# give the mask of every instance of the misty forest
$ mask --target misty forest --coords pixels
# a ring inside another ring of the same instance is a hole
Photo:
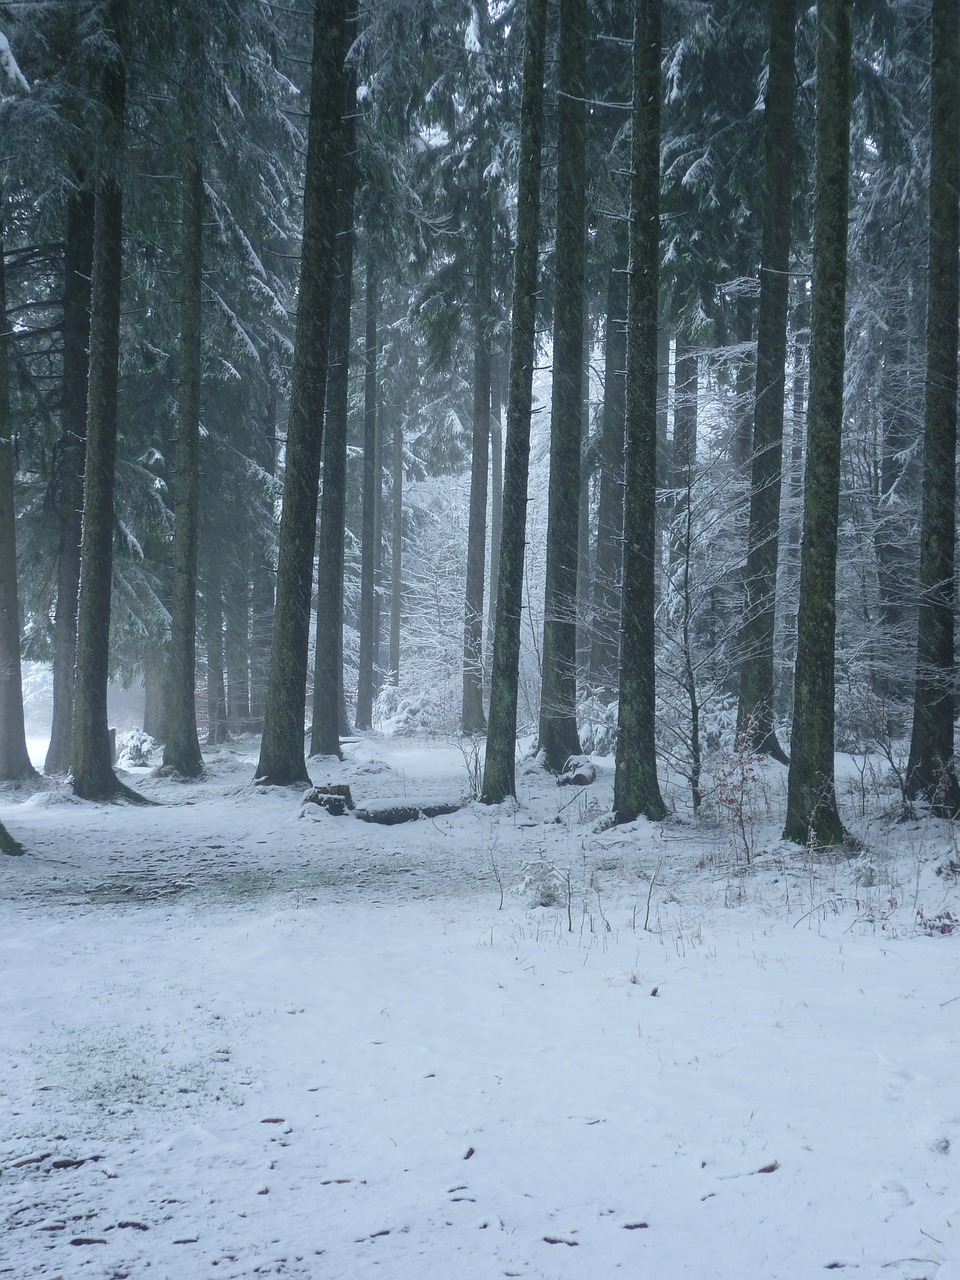
[[[0,775],[11,780],[33,773],[22,730],[21,658],[50,663],[54,690],[47,774],[69,773],[77,796],[104,800],[125,790],[113,771],[105,702],[109,680],[145,687],[144,732],[163,746],[163,768],[193,778],[204,769],[200,743],[261,730],[259,779],[307,784],[306,756],[339,753],[341,736],[383,725],[486,736],[480,797],[494,804],[515,793],[515,740],[528,733],[553,774],[590,750],[616,755],[615,819],[664,816],[657,757],[687,780],[694,813],[705,795],[704,760],[724,735],[789,766],[786,838],[829,845],[845,839],[834,788],[834,751],[910,744],[899,778],[904,805],[960,812],[954,761],[954,590],[960,6],[938,3],[723,4],[551,4],[317,3],[314,14],[274,5],[79,3],[5,5],[3,126],[2,591]]]
[[[960,770],[955,753],[958,326],[960,315],[960,0],[0,0],[0,853],[0,1019],[9,1042],[0,1090],[13,1118],[0,1142],[1,1277],[66,1273],[83,1246],[104,1275],[366,1277],[605,1277],[616,1272],[792,1280],[828,1267],[899,1280],[960,1279],[957,940],[960,936]]]

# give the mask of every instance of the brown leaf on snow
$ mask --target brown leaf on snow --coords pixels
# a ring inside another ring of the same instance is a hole
[[[102,1238],[77,1237],[70,1240],[70,1244],[76,1246],[105,1244],[108,1242]]]
[[[556,1237],[544,1236],[543,1238],[544,1242],[551,1244],[563,1244],[569,1247],[578,1247],[580,1242]]]
[[[269,1117],[261,1120],[261,1124],[281,1124],[285,1123],[285,1119],[280,1117]]]
[[[40,1163],[44,1160],[48,1158],[51,1153],[45,1153],[41,1155],[22,1159],[14,1163],[11,1167],[16,1169]]]
[[[623,1224],[623,1229],[629,1230],[648,1229],[650,1225],[646,1222],[637,1222],[633,1223]]]
[[[759,1174],[768,1174],[777,1171],[780,1167],[779,1162],[775,1160],[775,1161],[754,1171]]]

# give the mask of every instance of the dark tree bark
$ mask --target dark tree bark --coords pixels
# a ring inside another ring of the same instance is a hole
[[[849,150],[852,0],[820,0],[818,15],[816,143],[810,375],[793,730],[784,839],[824,846],[843,842],[844,833],[837,805],[834,775],[836,577],[843,398],[845,301],[849,183]]]
[[[618,822],[629,822],[642,814],[654,821],[666,815],[657,777],[655,734],[655,658],[654,601],[656,566],[656,467],[658,350],[659,203],[661,0],[638,0],[635,22],[633,124],[630,234],[630,269],[627,335],[625,492],[619,712],[613,811]]]
[[[374,254],[369,252],[366,261],[364,372],[364,432],[361,528],[361,574],[358,684],[355,722],[358,730],[370,730],[372,726],[376,638],[377,496],[379,481],[377,465],[377,434],[378,280]]]
[[[160,743],[165,742],[167,715],[166,684],[167,661],[157,653],[149,653],[144,656],[144,702],[143,725],[144,732]]]
[[[314,554],[323,429],[323,410],[327,372],[332,291],[336,267],[337,193],[343,146],[344,66],[347,0],[316,0],[315,6],[300,283],[287,440],[285,480],[279,544],[277,590],[264,730],[256,777],[280,784],[309,782],[304,749],[304,720]]]
[[[67,205],[64,271],[62,407],[62,434],[57,491],[57,512],[60,528],[57,562],[57,595],[54,626],[53,679],[53,702],[51,736],[44,767],[47,774],[67,773],[71,763],[82,517],[84,460],[85,456],[90,308],[90,279],[92,268],[94,225],[94,192],[79,187],[69,197]]]
[[[249,668],[250,646],[250,596],[249,579],[242,565],[231,575],[225,593],[224,607],[225,621],[224,646],[224,661],[227,684],[227,723],[229,732],[243,732],[248,726],[250,718],[250,695]]]
[[[567,759],[582,752],[576,721],[577,589],[584,305],[586,188],[585,160],[587,17],[586,0],[560,0],[559,100],[558,111],[556,286],[554,313],[550,467],[547,528],[541,700],[538,740],[547,769],[560,773]]]
[[[122,155],[125,102],[126,0],[113,0],[108,15],[119,50],[104,72],[103,97],[109,121],[110,162],[97,182],[92,280],[86,460],[85,465],[72,767],[74,794],[88,800],[108,800],[121,795],[141,802],[143,798],[122,785],[113,771],[107,714],[113,546],[115,467],[117,436],[122,262],[123,192],[117,173]]]
[[[391,507],[391,593],[389,659],[390,684],[399,687],[403,568],[402,532],[403,528],[403,488],[404,450],[403,417],[398,412],[393,435],[393,455]]]
[[[175,519],[167,725],[163,766],[186,778],[197,778],[204,772],[196,721],[196,614],[202,349],[202,269],[203,171],[197,138],[189,134],[184,143],[180,277],[180,374],[176,474]]]
[[[214,557],[207,571],[205,621],[204,635],[207,655],[207,745],[220,745],[228,740],[224,667],[223,632],[223,587],[221,573]]]
[[[503,397],[503,359],[499,353],[493,353],[491,365],[490,504],[491,512],[490,563],[490,581],[487,620],[486,657],[485,668],[488,674],[491,666],[495,623],[501,532],[503,508],[503,438],[502,419]]]
[[[691,490],[695,475],[698,419],[698,388],[699,365],[698,355],[684,326],[677,326],[674,371],[674,423],[672,461],[673,514],[670,543],[670,561],[672,573],[681,575],[676,589],[686,596],[690,554],[690,510]]]
[[[490,430],[491,368],[490,328],[492,303],[493,226],[490,191],[484,175],[488,162],[488,150],[481,145],[476,159],[478,188],[473,300],[474,342],[472,449],[466,568],[461,731],[466,734],[480,734],[486,729],[483,701],[483,609]]]
[[[933,27],[931,101],[930,232],[920,574],[920,600],[913,725],[907,775],[907,792],[909,799],[925,798],[942,817],[960,814],[960,793],[954,756],[955,676],[954,602],[955,588],[958,309],[960,298],[960,0],[933,0]]]
[[[250,709],[252,721],[262,728],[265,706],[275,605],[276,572],[266,546],[259,546],[255,554],[252,570],[251,611]],[[276,471],[276,392],[272,383],[268,383],[264,427],[256,455],[267,474],[273,476]],[[270,514],[264,510],[260,516],[266,521]]]
[[[749,524],[745,579],[746,607],[740,634],[741,662],[738,720],[739,733],[747,734],[751,749],[788,763],[774,729],[774,639],[785,387],[794,122],[796,0],[772,0],[770,7],[770,54],[764,118],[764,203]]]
[[[591,490],[594,463],[591,458],[590,439],[591,416],[590,387],[591,330],[588,308],[585,302],[582,343],[582,391],[580,421],[578,506],[577,595],[576,647],[578,679],[585,681],[588,676],[592,627],[592,596],[593,566],[591,561]]]
[[[15,515],[13,435],[10,407],[9,372],[10,364],[4,259],[3,190],[0,186],[0,781],[34,777],[36,772],[29,758],[25,735],[22,690]]]
[[[623,511],[623,470],[625,403],[627,264],[625,257],[614,264],[608,277],[600,473],[594,587],[594,621],[590,665],[591,685],[605,698],[613,698],[617,686],[619,655],[620,577],[622,565]]]
[[[356,183],[356,167],[353,155],[356,131],[356,74],[348,67],[344,117],[345,145],[341,177],[336,277],[334,287],[323,462],[323,479],[318,556],[317,621],[313,716],[310,755],[340,755],[340,710],[343,699],[342,661],[344,542],[346,511],[348,406],[349,392],[350,325],[355,238],[354,229],[354,203]]]
[[[494,805],[515,794],[515,763],[520,641],[536,319],[538,288],[538,264],[543,124],[544,71],[547,0],[527,0],[525,12],[525,39],[521,109],[517,228],[515,254],[502,523],[490,703],[481,801]]]

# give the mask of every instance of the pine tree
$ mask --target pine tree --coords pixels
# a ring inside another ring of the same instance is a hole
[[[515,762],[521,615],[522,602],[537,297],[543,122],[544,73],[547,0],[526,0],[517,217],[502,520],[490,702],[481,800],[494,805],[515,794]]]
[[[198,736],[195,711],[197,559],[202,351],[202,270],[203,170],[199,140],[191,127],[199,113],[191,101],[186,112],[183,168],[182,249],[180,268],[181,304],[181,336],[180,389],[177,446],[176,518],[173,557],[173,589],[167,723],[167,733],[163,761],[165,767],[185,777],[198,777],[204,771]],[[194,58],[192,67],[186,68],[189,83],[195,83],[200,61]]]
[[[629,822],[642,814],[654,821],[666,816],[657,776],[655,733],[655,645],[654,618],[656,459],[658,364],[658,286],[660,243],[659,192],[660,188],[661,0],[637,0],[635,23],[629,290],[627,329],[625,488],[619,710],[613,809],[618,822]]]
[[[770,7],[770,51],[764,117],[764,203],[756,373],[745,616],[740,635],[742,654],[738,715],[738,730],[749,735],[750,748],[787,763],[774,728],[774,624],[778,553],[788,305],[791,200],[792,192],[796,6],[793,0],[772,0]]]
[[[576,662],[577,585],[582,423],[586,189],[585,138],[586,108],[587,12],[586,0],[560,0],[560,23],[557,186],[556,288],[554,311],[551,440],[539,743],[547,769],[560,773],[567,759],[581,751],[576,719]]]
[[[843,396],[851,78],[852,0],[822,0],[818,8],[816,150],[814,201],[813,289],[811,323],[810,373],[794,714],[784,838],[800,843],[836,844],[845,839],[835,792],[834,761],[836,579]]]
[[[36,776],[26,746],[22,693],[20,647],[20,617],[17,574],[15,515],[13,431],[10,409],[7,302],[6,297],[4,253],[3,189],[0,185],[0,780],[22,779]]]
[[[344,61],[347,0],[315,0],[310,113],[304,199],[303,244],[280,537],[276,607],[263,737],[256,776],[282,785],[309,781],[304,752],[304,719],[313,560],[322,447],[322,415],[327,372],[330,314],[336,260],[335,249],[338,180],[343,146]]]
[[[111,152],[97,181],[91,296],[90,359],[78,627],[72,767],[74,794],[88,800],[108,800],[120,795],[139,800],[143,798],[122,785],[113,772],[107,717],[107,697],[113,554],[115,471],[117,439],[121,285],[123,249],[123,189],[120,175],[125,113],[128,0],[111,0],[106,19],[116,44],[103,75],[103,101],[107,113]]]
[[[934,0],[931,85],[930,232],[927,317],[927,369],[924,423],[923,480],[918,637],[913,726],[907,776],[908,798],[924,797],[941,816],[960,815],[960,790],[954,758],[955,671],[954,604],[955,589],[958,312],[960,305],[960,1]]]

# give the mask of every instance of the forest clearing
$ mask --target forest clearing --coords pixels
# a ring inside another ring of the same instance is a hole
[[[668,781],[664,791],[680,811],[665,822],[602,828],[611,802],[612,758],[600,758],[592,787],[561,787],[532,760],[518,762],[519,804],[467,804],[454,815],[384,827],[328,814],[296,790],[253,785],[254,739],[208,752],[205,780],[186,784],[139,768],[122,776],[163,807],[82,805],[63,787],[0,805],[31,853],[0,860],[4,1132],[0,1149],[0,1276],[299,1276],[316,1280],[519,1276],[592,1280],[617,1274],[793,1280],[835,1268],[855,1277],[953,1280],[960,1260],[960,952],[956,833],[949,822],[895,823],[888,793],[848,759],[838,761],[844,816],[865,841],[862,853],[823,854],[781,842],[785,769],[766,764],[748,787],[746,824],[684,817],[683,789]],[[469,768],[456,741],[373,737],[347,743],[344,761],[311,760],[316,783],[348,783],[356,800],[469,795]]]

